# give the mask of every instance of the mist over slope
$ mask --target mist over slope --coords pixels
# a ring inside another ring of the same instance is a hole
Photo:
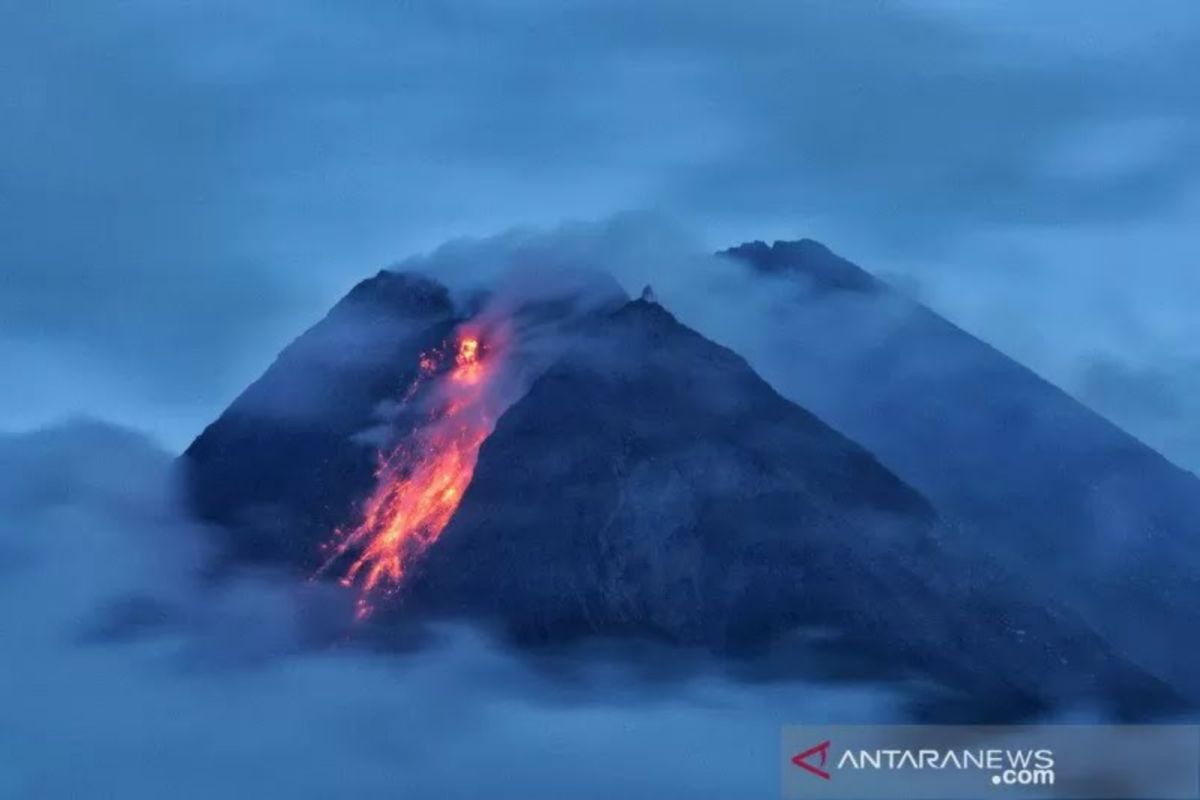
[[[1200,619],[1200,480],[1023,366],[814,241],[749,243],[721,254],[754,270],[749,280],[766,280],[776,297],[759,325],[742,332],[761,369],[785,392],[876,453],[883,462],[924,493],[951,518],[967,526],[1002,562],[1029,580],[1032,593],[1064,600],[1131,658],[1200,697],[1200,648],[1183,644]]]
[[[244,572],[214,584],[206,574],[211,540],[181,511],[169,456],[136,432],[81,421],[28,434],[0,434],[0,630],[5,631],[0,676],[0,796],[48,798],[105,797],[260,797],[469,798],[638,797],[761,798],[777,791],[778,726],[792,721],[879,721],[899,714],[897,700],[879,689],[788,684],[745,686],[705,673],[651,685],[617,668],[580,666],[569,680],[551,679],[467,628],[444,628],[425,650],[382,656],[346,646],[314,649],[298,622],[346,604],[331,591],[264,572]],[[636,764],[636,769],[612,770],[613,763]]]

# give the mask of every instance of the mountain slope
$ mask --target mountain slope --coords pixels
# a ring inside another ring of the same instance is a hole
[[[201,518],[229,530],[228,542],[238,558],[266,559],[311,568],[317,563],[316,543],[350,519],[353,504],[372,488],[376,444],[369,429],[382,423],[376,412],[380,403],[399,396],[416,376],[420,354],[443,341],[455,323],[454,310],[445,287],[418,276],[383,272],[358,284],[318,323],[287,347],[259,379],[246,389],[187,449],[182,460],[193,510]]]
[[[786,366],[772,373],[783,391],[867,447],[956,521],[974,530],[975,542],[1029,581],[1035,596],[1066,601],[1131,658],[1200,696],[1200,649],[1185,644],[1200,623],[1200,481],[1026,368],[818,244],[805,242],[750,243],[723,252],[769,277],[789,276],[794,286],[788,320],[763,324],[764,346],[779,341],[776,354]]]
[[[476,475],[454,519],[406,585],[401,606],[411,611],[491,620],[525,643],[559,643],[587,636],[632,636],[702,647],[742,656],[783,648],[800,664],[806,641],[873,667],[876,674],[920,676],[952,688],[979,715],[1021,714],[1083,696],[1142,711],[1170,693],[1111,654],[1100,640],[1068,612],[1023,601],[1022,588],[983,558],[965,559],[927,501],[880,465],[870,454],[776,392],[739,357],[685,327],[654,302],[635,301],[594,327],[590,338],[558,360],[504,416],[481,450]]]
[[[759,560],[801,545],[800,528],[833,540],[856,538],[864,549],[901,547],[917,553],[928,546],[936,516],[927,502],[858,447],[770,389],[740,358],[681,326],[659,305],[639,300],[622,308],[538,379],[527,395],[505,414],[482,449],[476,475],[455,518],[429,556],[413,595],[436,595],[449,606],[487,613],[501,599],[514,601],[518,614],[527,609],[573,618],[564,626],[656,631],[687,641],[721,639],[715,628],[727,629],[735,639],[753,634],[755,615],[723,607],[728,590],[715,591],[710,581],[742,583],[731,555],[756,551]],[[541,627],[531,618],[529,634],[554,639],[561,633],[551,620]],[[820,579],[834,580],[835,567]],[[804,616],[799,605],[786,613]],[[527,562],[537,553],[536,569]]]
[[[482,444],[472,479],[448,525],[399,584],[372,604],[375,630],[406,620],[451,617],[493,624],[524,645],[559,645],[593,638],[645,640],[772,662],[777,673],[797,675],[847,662],[875,677],[912,678],[971,704],[989,717],[1028,713],[1084,697],[1125,709],[1144,709],[1172,693],[1113,653],[1084,623],[1051,600],[1027,601],[1022,586],[985,554],[960,548],[961,535],[942,521],[929,502],[857,444],[775,391],[737,355],[697,334],[652,301],[592,304],[582,316],[569,304],[545,300],[507,305],[514,331],[530,331],[528,320],[554,322],[535,347],[514,347],[500,368],[532,380]],[[292,346],[184,454],[182,463],[198,515],[229,530],[232,557],[281,560],[311,574],[335,528],[354,521],[372,488],[376,450],[417,424],[396,407],[426,345],[443,340],[462,318],[441,288],[427,280],[384,273],[364,283]]]

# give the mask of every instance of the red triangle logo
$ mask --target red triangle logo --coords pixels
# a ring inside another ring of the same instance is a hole
[[[831,773],[821,768],[826,765],[831,742],[827,740],[794,756],[791,760],[793,764],[826,781],[831,778]],[[819,755],[819,765],[810,764],[808,759],[812,758]]]

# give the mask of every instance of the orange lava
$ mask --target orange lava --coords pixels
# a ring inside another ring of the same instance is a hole
[[[336,547],[318,572],[324,572],[349,551],[358,553],[340,581],[345,586],[360,586],[355,615],[361,619],[372,613],[377,595],[395,591],[415,558],[435,542],[452,518],[473,475],[480,446],[493,429],[496,415],[494,392],[488,391],[497,370],[490,353],[487,360],[478,335],[461,333],[454,348],[452,368],[439,374],[447,358],[445,349],[421,356],[419,375],[404,397],[410,400],[424,382],[431,381],[440,401],[426,424],[416,430],[411,438],[382,458],[376,473],[377,486],[365,504],[361,522],[349,532],[339,531]]]

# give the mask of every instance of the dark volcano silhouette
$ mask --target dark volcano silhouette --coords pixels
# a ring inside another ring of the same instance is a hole
[[[580,314],[576,304],[541,303],[514,313],[572,321],[560,349],[520,365],[530,373],[529,389],[504,413],[480,451],[475,474],[452,521],[372,624],[452,617],[490,624],[523,646],[549,646],[594,639],[645,640],[768,663],[783,675],[852,662],[874,677],[913,678],[970,701],[988,717],[1022,714],[1085,698],[1129,712],[1177,699],[1162,683],[1129,664],[1073,613],[1051,598],[1027,599],[1022,575],[1010,573],[941,518],[930,502],[861,447],[773,389],[737,355],[684,326],[654,301],[610,297]],[[445,337],[459,319],[445,291],[427,279],[382,273],[356,289],[296,343],[190,447],[182,458],[196,511],[229,532],[232,557],[277,560],[311,573],[333,528],[351,523],[371,486],[381,407],[401,394],[423,349]],[[393,414],[387,429],[404,431]]]

